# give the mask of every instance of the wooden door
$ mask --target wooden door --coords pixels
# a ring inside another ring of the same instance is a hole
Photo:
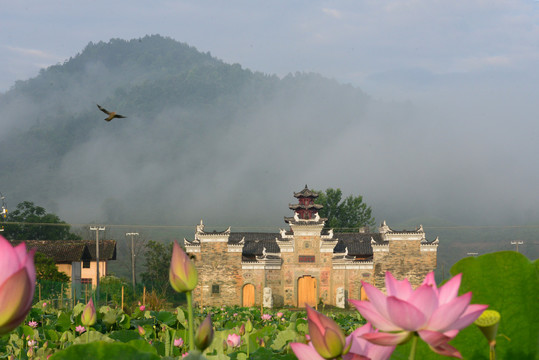
[[[253,284],[246,284],[243,288],[243,303],[242,303],[244,307],[250,307],[255,305],[255,288]]]
[[[360,293],[360,300],[364,301],[367,300],[368,300],[367,294],[366,294],[364,286],[361,286]]]
[[[309,276],[304,276],[298,279],[298,307],[305,307],[305,303],[313,307],[316,305],[316,278]]]

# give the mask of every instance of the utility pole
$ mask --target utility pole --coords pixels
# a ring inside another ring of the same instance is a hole
[[[132,275],[132,279],[133,293],[135,294],[136,281],[135,268],[135,261],[134,242],[134,236],[139,236],[139,233],[134,232],[132,233],[126,233],[126,236],[131,236],[131,261]]]
[[[0,217],[4,222],[6,218],[8,212],[4,199],[5,201],[5,196],[0,192],[0,199],[2,203],[0,215]],[[4,231],[4,227],[3,224],[0,228],[0,232]]]
[[[99,301],[99,280],[100,276],[99,267],[99,235],[98,237],[99,231],[104,231],[106,227],[96,226],[94,227],[90,227],[91,232],[92,231],[96,231],[96,283],[96,307]]]
[[[519,245],[523,245],[525,243],[522,241],[511,241],[512,246],[513,245],[516,245],[516,252],[519,252],[518,247]]]

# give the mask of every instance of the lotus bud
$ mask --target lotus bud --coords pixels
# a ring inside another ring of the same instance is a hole
[[[204,351],[211,343],[214,335],[213,326],[210,313],[204,320],[199,327],[197,331],[194,339],[195,345],[200,351]]]
[[[485,310],[478,318],[474,323],[476,324],[487,339],[489,345],[494,346],[496,343],[496,337],[499,324],[501,316],[500,313],[494,310]]]
[[[93,303],[93,299],[90,299],[90,300],[85,307],[82,313],[81,318],[81,323],[85,326],[91,326],[95,324],[97,319],[96,311]]]
[[[0,235],[0,336],[6,334],[15,328],[24,321],[26,316],[31,309],[35,288],[36,275],[34,263],[34,258],[35,250],[26,251],[26,245],[22,243],[14,247]]]
[[[191,291],[196,287],[198,280],[198,275],[195,266],[176,241],[174,241],[173,250],[169,273],[169,278],[171,285],[176,292],[186,292]]]
[[[240,327],[238,332],[240,336],[246,335],[245,334],[246,328],[244,323],[243,325],[242,323],[241,327]]]
[[[142,326],[138,325],[138,332],[141,337],[144,337],[146,335],[146,331],[145,330]]]
[[[323,357],[327,359],[332,359],[347,353],[351,345],[351,341],[348,345],[346,339],[342,331],[335,321],[316,311],[307,304],[308,325],[311,342],[318,353]]]
[[[67,341],[68,339],[68,332],[66,331],[61,335],[60,340],[60,342],[63,343]]]
[[[245,330],[247,333],[251,333],[253,329],[253,326],[250,320],[251,319],[248,319],[246,324],[245,325]]]

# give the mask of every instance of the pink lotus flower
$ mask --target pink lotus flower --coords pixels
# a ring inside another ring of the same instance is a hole
[[[37,328],[38,324],[36,321],[30,321],[28,324],[29,326],[33,328]]]
[[[413,290],[408,280],[398,281],[388,271],[385,277],[387,296],[370,284],[361,282],[370,301],[349,300],[367,320],[381,332],[363,334],[364,338],[378,345],[395,345],[404,343],[411,339],[416,332],[436,353],[447,356],[461,357],[460,353],[452,346],[447,343],[458,334],[459,330],[466,327],[475,321],[489,305],[470,305],[472,293],[470,292],[458,297],[458,291],[461,280],[461,274],[455,276],[438,289],[434,280],[434,272],[429,273],[421,286]]]
[[[241,343],[241,338],[238,334],[232,333],[234,334],[229,334],[227,338],[227,343],[229,346],[234,348],[239,346]]]
[[[183,346],[184,342],[182,338],[178,338],[174,340],[174,346],[179,347]]]
[[[91,326],[95,324],[97,319],[97,316],[95,308],[93,303],[93,299],[90,299],[90,300],[85,307],[82,313],[81,318],[81,323],[86,326]]]
[[[173,250],[169,273],[169,280],[171,285],[176,292],[184,292],[191,291],[196,287],[198,280],[198,276],[197,271],[194,265],[187,255],[182,249],[179,244],[175,241],[173,245]]]
[[[343,356],[343,360],[362,360],[361,356],[365,357],[365,359],[376,360],[385,360],[389,359],[395,348],[395,346],[383,346],[374,344],[366,340],[362,336],[365,334],[375,333],[379,330],[374,330],[371,324],[367,323],[354,331],[350,334],[352,344],[349,352]]]
[[[369,323],[357,329],[346,338],[346,342],[351,343],[350,351],[342,356],[343,360],[388,360],[395,348],[395,346],[382,346],[373,344],[362,338],[362,334],[374,332],[373,327]],[[326,360],[316,350],[313,344],[291,343],[291,347],[295,354],[299,360]]]
[[[261,317],[261,319],[267,321],[267,320],[271,320],[272,318],[273,317],[269,314],[263,314]]]
[[[146,307],[143,305],[142,304],[139,308],[140,311],[144,311]]]
[[[14,247],[0,235],[0,335],[4,335],[12,330],[22,323],[30,310],[35,289],[36,271],[35,273],[34,259],[35,249],[26,252],[26,245],[22,243]]]
[[[80,334],[81,334],[86,331],[86,328],[84,326],[80,325],[76,327],[75,330],[77,332]]]

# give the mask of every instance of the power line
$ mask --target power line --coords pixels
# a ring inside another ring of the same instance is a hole
[[[423,230],[457,230],[494,229],[539,229],[539,225],[457,225],[452,226],[423,226]],[[131,227],[142,228],[183,229],[191,229],[195,228],[196,224],[186,225],[176,225],[124,224],[107,224],[108,227],[125,228],[133,228]],[[75,227],[85,227],[92,226],[95,224],[81,223],[51,223],[25,222],[7,221],[9,222],[3,222],[4,225],[15,225],[38,226],[52,226]],[[251,225],[249,226],[235,225],[230,226],[235,229],[270,229],[274,230],[283,226],[266,226],[268,225],[261,226]],[[334,230],[340,231],[357,232],[359,228],[334,228]],[[213,228],[228,228],[229,225],[214,225]]]

